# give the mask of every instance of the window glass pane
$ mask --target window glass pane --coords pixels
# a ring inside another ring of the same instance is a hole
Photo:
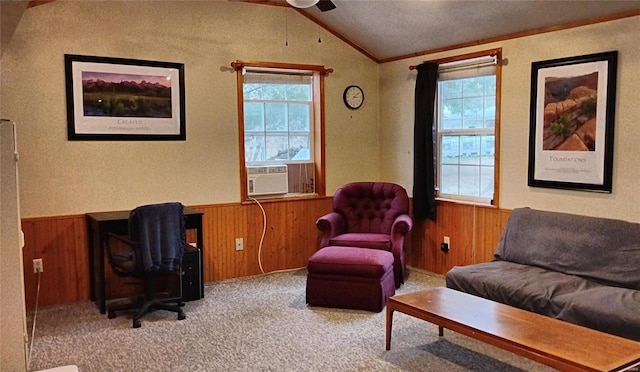
[[[480,174],[481,179],[480,184],[480,194],[479,196],[487,198],[493,199],[494,191],[494,166],[484,166],[480,167],[481,175]]]
[[[459,193],[460,195],[475,196],[479,196],[479,184],[480,174],[479,167],[473,166],[464,165],[460,166]]]
[[[265,140],[264,135],[260,134],[245,134],[245,161],[248,162],[265,161]]]
[[[289,131],[301,131],[310,132],[310,106],[307,104],[288,104],[288,117]]]
[[[465,98],[463,101],[463,128],[482,128],[483,126],[484,106],[482,97],[478,97],[474,98]]]
[[[282,84],[265,84],[263,90],[262,99],[269,100],[286,100],[286,85]]]
[[[442,123],[442,129],[446,130],[453,129],[458,129],[462,128],[462,99],[448,99],[443,102],[441,107]]]
[[[287,87],[287,100],[294,101],[311,101],[311,85],[307,84],[288,84]]]
[[[480,165],[480,156],[479,158],[480,150],[480,136],[460,136],[461,154],[460,163],[470,165]]]
[[[483,77],[485,85],[485,95],[491,96],[495,96],[496,92],[496,76],[494,75],[488,75],[490,76],[485,76]]]
[[[495,109],[496,111],[495,102],[495,96],[489,96],[484,98],[484,125],[481,127],[488,128],[495,128]]]
[[[493,166],[495,163],[495,135],[487,135],[485,136],[480,136],[480,141],[481,165],[488,166]]]
[[[262,92],[263,84],[243,84],[243,92],[244,98],[245,100],[254,99],[262,99],[263,95]]]
[[[265,105],[266,123],[266,127],[265,125],[267,131],[287,131],[286,110],[286,104],[282,103],[267,103]]]
[[[462,85],[463,97],[475,97],[482,96],[484,92],[484,77],[475,77],[473,78],[462,79]]]
[[[463,85],[461,80],[447,80],[449,81],[444,81],[438,82],[441,90],[442,98],[446,100],[453,98],[462,98],[462,87]]]
[[[458,136],[441,136],[441,164],[459,164],[460,159],[459,138]]]
[[[286,160],[290,159],[289,154],[288,137],[285,135],[266,135],[266,160]]]
[[[440,176],[441,183],[440,184],[440,193],[449,194],[458,194],[459,166],[455,165],[443,165],[439,168],[441,169]]]
[[[264,105],[261,103],[250,103],[244,102],[244,125],[245,131],[264,131]]]
[[[440,102],[439,113],[441,120],[442,129],[458,129],[462,127],[462,83],[458,80],[450,80],[448,81],[442,81],[438,83],[440,97],[439,102]]]
[[[289,138],[290,155],[290,159],[295,160],[311,160],[311,155],[309,149],[309,135],[290,135]]]

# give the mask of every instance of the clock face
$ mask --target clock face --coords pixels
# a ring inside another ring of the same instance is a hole
[[[363,103],[364,99],[364,95],[362,90],[359,86],[351,85],[346,88],[343,95],[343,99],[346,106],[351,109],[358,109]]]

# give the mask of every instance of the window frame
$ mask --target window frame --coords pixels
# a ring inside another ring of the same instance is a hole
[[[321,65],[314,65],[268,62],[249,62],[237,61],[230,64],[236,71],[239,147],[239,159],[241,202],[250,202],[255,198],[248,196],[247,181],[247,163],[245,157],[244,102],[244,85],[243,70],[248,69],[255,71],[268,71],[274,73],[294,73],[307,74],[312,73],[312,96],[313,114],[311,126],[311,141],[313,141],[313,167],[315,190],[313,194],[307,193],[295,194],[295,196],[302,197],[325,196],[326,192],[325,169],[325,151],[324,147],[325,139],[324,130],[325,104],[325,76],[333,71]],[[283,195],[273,195],[256,198],[262,200],[273,200],[292,199],[290,194]]]
[[[435,159],[434,163],[436,176],[436,199],[440,200],[484,206],[499,207],[500,163],[500,118],[501,84],[502,50],[499,48],[460,55],[434,61],[440,65],[448,63],[457,62],[491,56],[496,58],[495,73],[495,122],[493,130],[494,142],[494,166],[493,173],[494,187],[493,198],[487,201],[487,198],[470,196],[457,194],[441,193],[441,156],[442,144],[441,137],[449,133],[454,133],[458,136],[462,136],[471,134],[480,136],[488,133],[486,128],[479,128],[454,130],[448,129],[440,130],[439,125],[439,119],[440,103],[436,100],[435,111],[435,128],[434,133]],[[439,96],[438,90],[435,97]]]

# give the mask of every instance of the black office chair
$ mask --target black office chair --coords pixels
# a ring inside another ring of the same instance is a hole
[[[128,224],[128,238],[112,234],[105,241],[105,247],[112,270],[116,275],[124,277],[134,277],[143,279],[144,285],[144,301],[108,306],[108,318],[116,318],[116,312],[135,309],[136,311],[133,317],[133,328],[138,328],[142,325],[140,319],[147,313],[159,309],[176,312],[178,320],[187,318],[181,308],[184,304],[180,296],[171,298],[161,298],[156,296],[155,287],[156,277],[179,274],[186,240],[183,204],[176,202],[140,206],[130,212]],[[116,247],[126,247],[126,250],[116,251]],[[113,244],[113,239],[125,244]]]

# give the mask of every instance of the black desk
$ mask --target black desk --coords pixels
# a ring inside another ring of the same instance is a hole
[[[126,235],[128,231],[128,219],[130,211],[112,211],[108,212],[87,213],[88,236],[89,242],[89,251],[90,297],[96,304],[102,314],[106,313],[105,282],[105,258],[104,243],[108,233],[113,233],[119,235]],[[189,208],[185,207],[184,212],[186,218],[185,229],[196,229],[196,246],[202,251],[203,243],[202,220],[203,213]],[[200,280],[200,293],[204,296],[204,280]],[[200,273],[203,274],[203,259],[200,259]]]

